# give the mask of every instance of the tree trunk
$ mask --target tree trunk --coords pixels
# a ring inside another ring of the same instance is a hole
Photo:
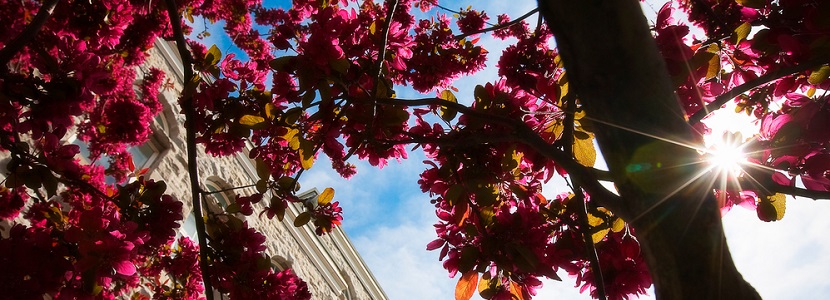
[[[694,149],[683,146],[694,144],[693,131],[686,121],[663,62],[637,0],[539,0],[541,12],[554,33],[572,90],[576,92],[589,118],[594,120],[597,140],[630,218],[626,220],[634,227],[653,278],[657,299],[761,299],[754,288],[745,281],[735,267],[725,241],[718,207],[712,192],[710,175],[699,176],[704,170]]]

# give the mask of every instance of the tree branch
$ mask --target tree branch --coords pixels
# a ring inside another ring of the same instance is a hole
[[[234,187],[222,189],[214,191],[201,191],[199,192],[203,195],[209,195],[227,192],[228,191],[232,191],[234,190],[254,187],[258,184],[249,184],[247,185]]]
[[[198,175],[197,160],[197,154],[195,124],[195,109],[193,105],[192,93],[190,89],[196,90],[192,87],[197,83],[194,79],[192,58],[187,46],[181,26],[181,20],[176,9],[176,4],[175,0],[165,0],[170,21],[177,46],[177,49],[181,57],[184,68],[184,85],[182,93],[181,105],[185,114],[187,165],[190,180],[191,200],[194,214],[199,245],[200,259],[200,267],[205,288],[205,295],[208,300],[213,300],[213,290],[210,281],[210,274],[207,250],[208,247],[203,213],[201,205],[201,189]]]
[[[51,15],[59,0],[48,0],[43,3],[35,17],[33,19],[22,32],[11,41],[5,45],[4,49],[0,49],[0,69],[0,73],[5,73],[6,67],[5,67],[12,58],[16,54],[37,35],[38,32],[46,22]]]
[[[572,187],[576,200],[580,206],[578,220],[586,247],[585,251],[589,259],[590,265],[594,278],[594,286],[597,290],[597,299],[607,300],[602,271],[599,263],[598,256],[589,225],[588,216],[587,203],[581,187],[581,180],[578,178],[574,178]],[[572,94],[568,94],[566,98],[563,139],[565,151],[570,157],[573,157],[574,131],[574,127],[576,106],[576,97]]]
[[[754,168],[745,170],[747,176],[743,176],[739,178],[739,183],[743,186],[757,186],[765,192],[775,193],[779,193],[808,198],[815,200],[830,200],[830,191],[823,191],[811,190],[788,185],[783,185],[778,183],[772,179],[772,175],[775,171],[770,170],[763,168]]]
[[[398,0],[390,0],[386,3],[390,3],[382,33],[382,42],[380,46],[377,59],[375,63],[375,79],[370,97],[376,97],[378,94],[379,83],[383,80],[383,64],[385,60],[388,41],[388,36],[395,12],[398,4]],[[372,109],[371,119],[367,125],[367,140],[370,141],[374,138],[373,131],[374,133],[375,120],[377,113],[377,108],[373,104]]]
[[[754,88],[780,78],[796,73],[806,71],[830,62],[830,57],[826,56],[821,58],[812,60],[801,64],[769,72],[755,79],[746,82],[717,97],[714,101],[710,103],[690,117],[688,121],[690,125],[695,125],[712,112],[717,110],[729,101],[742,94]]]
[[[802,188],[791,186],[782,185],[777,183],[767,184],[766,187],[767,189],[773,192],[781,193],[796,196],[808,198],[815,200],[830,200],[830,191],[820,191],[810,190]]]
[[[632,217],[627,208],[622,205],[619,196],[612,193],[599,183],[596,174],[605,174],[605,172],[583,166],[575,161],[555,146],[548,143],[523,122],[503,116],[484,113],[467,106],[437,98],[406,99],[388,98],[379,98],[375,100],[378,104],[412,106],[427,106],[432,105],[449,107],[470,116],[484,119],[505,125],[513,129],[517,140],[547,158],[554,161],[572,176],[579,179],[586,191],[602,206],[614,210],[617,215],[625,219]]]
[[[509,27],[514,25],[531,16],[539,11],[538,7],[530,11],[524,15],[516,19],[506,23],[499,24],[495,26],[490,27],[464,34],[458,35],[454,37],[457,41],[473,35],[484,33],[501,29]]]

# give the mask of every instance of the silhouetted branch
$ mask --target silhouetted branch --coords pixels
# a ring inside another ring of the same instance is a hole
[[[509,27],[514,25],[531,16],[539,11],[538,7],[530,11],[524,15],[516,19],[509,22],[500,24],[472,32],[455,36],[454,38],[457,40],[463,39],[472,35],[484,33],[501,29]]]
[[[6,68],[5,67],[11,59],[16,54],[37,35],[38,32],[46,22],[53,11],[59,0],[47,0],[42,5],[36,15],[23,31],[11,41],[5,45],[4,49],[0,49],[0,64],[2,71],[0,72],[5,73]]]
[[[714,101],[708,104],[689,118],[689,124],[694,125],[701,121],[705,117],[712,112],[717,110],[729,101],[742,94],[754,88],[780,78],[796,73],[806,71],[830,62],[829,57],[823,57],[825,58],[812,60],[802,64],[781,69],[767,73],[755,79],[746,82],[717,97]]]
[[[598,177],[609,177],[606,172],[583,166],[554,145],[550,144],[541,137],[523,122],[503,116],[485,113],[461,104],[437,98],[405,99],[389,98],[379,98],[375,100],[378,104],[412,106],[428,106],[432,105],[448,107],[469,116],[485,119],[491,122],[502,124],[512,129],[516,140],[530,147],[541,155],[555,162],[567,171],[569,175],[580,180],[584,188],[598,204],[614,211],[621,217],[625,219],[631,216],[621,202],[619,196],[612,193],[599,183]]]
[[[197,83],[194,79],[192,58],[187,46],[181,26],[181,20],[179,14],[176,10],[176,4],[175,0],[165,0],[178,51],[182,59],[184,74],[184,85],[182,93],[181,105],[185,115],[187,165],[190,181],[191,196],[192,205],[194,214],[199,245],[200,259],[200,267],[205,288],[205,295],[208,300],[213,300],[214,296],[212,287],[210,281],[209,263],[207,253],[208,246],[201,202],[201,189],[198,175],[197,160],[196,134],[195,129],[195,107],[194,109],[191,89],[196,90],[193,86]]]

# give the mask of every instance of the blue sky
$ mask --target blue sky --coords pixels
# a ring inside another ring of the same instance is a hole
[[[333,187],[344,210],[344,228],[390,299],[452,299],[457,278],[450,279],[438,260],[438,252],[425,251],[426,244],[436,238],[432,224],[437,220],[428,196],[421,193],[417,183],[418,175],[425,167],[423,154],[417,151],[410,154],[410,158],[400,163],[392,161],[383,169],[374,168],[361,161],[353,161],[358,167],[358,173],[350,180],[344,180],[328,168],[329,162],[322,156],[312,169],[305,173],[300,181],[303,188],[318,188]],[[825,279],[830,266],[830,240],[825,230],[830,227],[830,202],[789,198],[785,218],[779,222],[767,223],[759,221],[754,212],[736,207],[724,217],[727,239],[737,265],[746,279],[756,287],[765,299],[817,299],[830,294],[830,281]],[[535,0],[513,0],[509,1],[441,1],[442,5],[455,9],[473,4],[477,9],[486,11],[493,18],[502,13],[518,17],[536,6]],[[563,282],[547,282],[536,299],[591,299],[573,287],[575,280],[562,273]],[[474,86],[496,79],[495,61],[490,60],[486,69],[473,76],[462,78],[453,84],[460,90],[456,95],[461,99],[468,98]],[[495,58],[511,41],[503,42],[484,35],[481,41],[490,52],[490,59]],[[226,45],[230,43],[217,39],[223,34],[214,34],[203,42],[209,46],[213,44]],[[418,97],[417,93],[402,87],[396,87],[399,97]],[[564,190],[561,185],[551,184],[544,193],[550,197]],[[646,4],[644,11],[651,16],[662,4]],[[266,6],[275,3],[285,6],[289,1],[266,2]],[[212,30],[221,30],[221,25],[213,25]],[[534,17],[527,20],[535,24]],[[202,28],[195,27],[197,33]]]

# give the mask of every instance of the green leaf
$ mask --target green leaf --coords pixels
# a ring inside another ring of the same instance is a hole
[[[339,59],[331,61],[330,62],[331,69],[338,73],[342,74],[346,74],[348,71],[351,65],[350,61],[346,58],[341,58],[343,59]]]
[[[447,202],[451,205],[453,205],[457,202],[461,195],[463,191],[463,186],[459,184],[455,184],[450,187],[445,193],[444,197]]]
[[[299,184],[296,184],[294,178],[288,176],[284,176],[277,180],[277,184],[282,190],[294,192],[298,190],[299,190]]]
[[[295,227],[299,227],[303,226],[308,223],[311,219],[311,213],[309,212],[303,212],[296,217],[293,223]]]
[[[817,85],[820,84],[826,80],[830,74],[830,66],[826,65],[823,65],[817,69],[813,70],[808,79],[808,82],[813,85]]]
[[[283,221],[286,210],[286,208],[284,204],[281,200],[281,199],[276,196],[272,196],[270,200],[270,206],[274,211],[275,209],[275,215],[279,221]]]
[[[241,205],[238,203],[233,203],[229,205],[228,205],[226,209],[226,212],[231,214],[240,212],[241,208]]]
[[[538,259],[536,255],[531,251],[527,248],[518,244],[516,244],[512,247],[518,255],[514,255],[514,260],[518,268],[526,272],[534,272],[538,264]]]
[[[461,251],[461,255],[459,261],[459,265],[458,267],[459,271],[465,273],[472,270],[475,265],[475,263],[479,256],[479,250],[471,246],[467,246],[469,247],[464,247]]]
[[[55,196],[58,188],[58,181],[56,177],[49,170],[44,168],[46,170],[40,173],[43,186],[47,193],[47,196],[51,198],[51,197]]]
[[[332,200],[334,196],[334,191],[331,187],[327,187],[318,197],[318,204],[321,205],[325,205],[329,204]]]
[[[448,122],[454,119],[457,114],[456,110],[445,106],[441,106],[439,112],[440,117],[444,120]],[[457,99],[453,92],[449,90],[444,90],[440,93],[439,98],[453,103],[457,103]]]
[[[479,205],[486,206],[492,205],[496,202],[499,192],[498,187],[494,185],[490,184],[482,184],[484,185],[479,185],[475,188],[474,192],[476,201]]]
[[[277,71],[281,71],[285,72],[289,71],[288,66],[291,61],[296,57],[294,56],[282,56],[270,61],[269,66],[273,69]]]
[[[205,63],[210,66],[214,66],[218,64],[221,59],[221,52],[217,46],[216,45],[212,45],[208,51],[205,58]]]
[[[290,125],[296,124],[296,123],[302,115],[304,110],[300,107],[294,107],[289,109],[283,114],[283,122]]]
[[[255,161],[256,172],[260,179],[262,180],[266,180],[270,179],[271,172],[269,167],[261,158],[257,158]]]
[[[256,190],[260,193],[265,193],[267,190],[267,181],[263,179],[261,179],[257,181],[256,186]]]

